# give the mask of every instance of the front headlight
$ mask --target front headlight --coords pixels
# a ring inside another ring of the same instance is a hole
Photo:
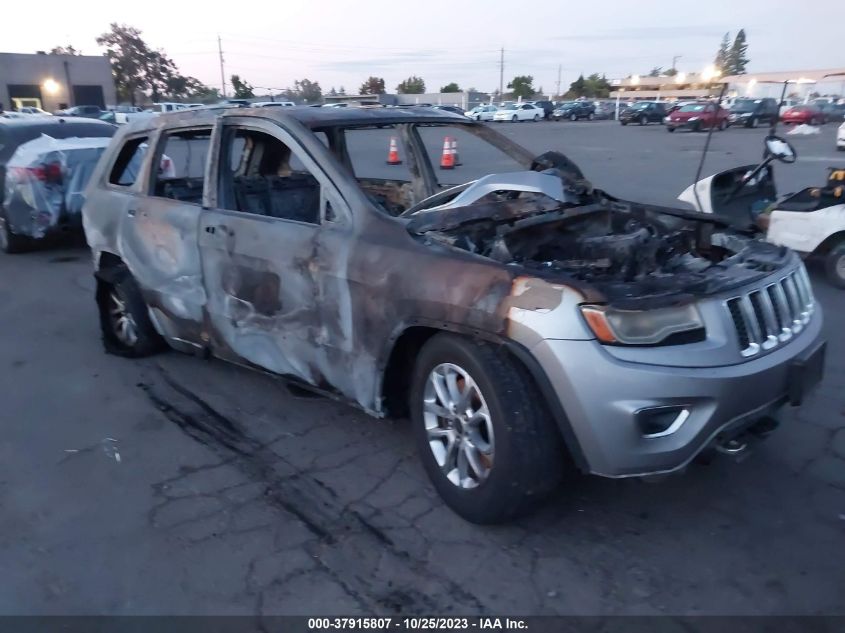
[[[656,345],[662,343],[675,334],[700,330],[704,335],[704,325],[697,307],[693,304],[682,306],[637,311],[631,310],[620,310],[598,305],[582,305],[581,311],[589,327],[601,343],[633,345]]]
[[[692,121],[690,122],[699,120],[699,117],[692,117],[688,120],[690,121]]]

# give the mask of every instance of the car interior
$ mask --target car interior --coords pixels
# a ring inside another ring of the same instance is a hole
[[[316,224],[320,222],[320,186],[316,178],[297,162],[290,148],[277,138],[260,131],[234,128],[228,131],[224,144],[224,153],[221,159],[220,186],[220,203],[223,208],[264,216]]]

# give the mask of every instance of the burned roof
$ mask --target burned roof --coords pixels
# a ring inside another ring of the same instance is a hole
[[[170,125],[175,121],[188,124],[212,124],[219,116],[252,116],[284,122],[293,119],[311,129],[319,129],[331,127],[342,127],[390,125],[405,123],[421,123],[438,124],[459,123],[469,125],[479,125],[473,121],[456,113],[425,107],[397,108],[328,108],[304,106],[277,108],[214,107],[193,109],[161,114],[151,119],[130,123],[132,130],[147,129],[164,125]]]
[[[110,137],[115,134],[117,127],[107,122],[86,118],[34,116],[33,117],[9,119],[0,119],[0,164],[5,163],[19,145],[45,134],[54,138],[85,137]]]

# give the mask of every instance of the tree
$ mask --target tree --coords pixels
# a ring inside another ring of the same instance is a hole
[[[653,67],[650,71],[647,76],[650,77],[660,77],[663,71],[662,67]]]
[[[97,44],[106,48],[119,98],[130,102],[134,105],[136,92],[145,88],[145,79],[140,60],[147,55],[150,50],[141,38],[141,31],[132,27],[111,23],[109,32],[104,33],[96,39]]]
[[[359,94],[363,95],[378,94],[385,94],[385,84],[384,79],[372,76],[371,76],[359,87]]]
[[[729,75],[740,75],[746,73],[746,67],[749,62],[747,55],[748,46],[744,29],[740,29],[737,34],[727,56],[727,67],[724,72]]]
[[[723,37],[721,43],[714,60],[714,65],[716,69],[721,75],[728,74],[727,71],[729,60],[730,33],[726,32]]]
[[[346,94],[347,94],[344,86],[341,86],[338,91],[338,96],[346,96]]]
[[[75,48],[71,45],[66,46],[59,46],[52,48],[49,52],[49,54],[54,55],[70,55],[74,56],[82,54],[82,51]]]
[[[328,94],[330,96],[337,96],[338,94],[338,93],[334,86],[332,86]]]
[[[458,84],[454,82],[451,82],[441,87],[440,90],[441,93],[457,93],[461,91],[461,90]]]
[[[230,82],[232,86],[234,98],[243,99],[254,98],[254,88],[247,82],[241,79],[239,75],[233,74],[230,78]]]
[[[322,90],[318,82],[314,82],[307,79],[303,79],[294,81],[294,88],[293,92],[296,100],[301,100],[309,103],[321,101],[322,97]]]
[[[663,75],[669,77],[673,77],[677,75],[678,71],[674,68],[669,68],[663,72]]]
[[[507,84],[507,88],[511,90],[514,96],[518,98],[527,98],[534,95],[535,91],[533,87],[533,76],[516,76]]]
[[[109,58],[119,99],[135,104],[138,92],[146,92],[155,102],[165,96],[173,98],[187,98],[191,97],[210,98],[217,93],[215,89],[208,88],[195,78],[182,76],[175,64],[162,50],[154,50],[142,39],[140,30],[129,26],[112,23],[108,32],[104,33],[97,38],[98,45],[105,47]],[[72,54],[73,47],[58,47],[52,50],[57,54]]]
[[[425,93],[425,83],[422,78],[415,76],[410,76],[397,85],[396,89],[399,94],[421,94]]]
[[[587,97],[592,98],[608,98],[611,88],[611,86],[605,76],[594,72],[585,79],[582,73],[576,80],[572,82],[565,96],[569,98]]]

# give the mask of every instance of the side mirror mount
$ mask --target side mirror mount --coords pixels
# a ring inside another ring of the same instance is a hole
[[[765,156],[774,158],[785,163],[794,163],[797,158],[797,152],[793,146],[787,141],[781,137],[773,135],[768,135],[765,140]]]

